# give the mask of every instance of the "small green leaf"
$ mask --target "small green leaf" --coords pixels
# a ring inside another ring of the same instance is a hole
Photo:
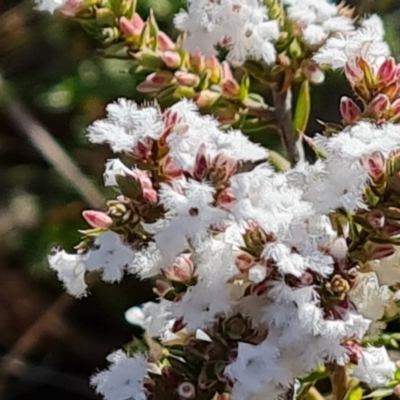
[[[290,167],[290,162],[281,155],[273,150],[268,150],[269,156],[268,160],[277,171],[287,171]]]
[[[296,104],[295,114],[293,123],[295,130],[300,134],[298,135],[303,136],[307,127],[308,122],[310,114],[311,105],[310,94],[310,89],[309,80],[304,80],[301,86]]]
[[[371,398],[383,398],[392,395],[394,391],[393,389],[386,388],[382,388],[374,391],[368,395],[363,397],[364,399]]]

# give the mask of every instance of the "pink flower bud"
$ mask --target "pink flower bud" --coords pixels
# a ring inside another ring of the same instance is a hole
[[[180,255],[175,261],[172,265],[164,269],[164,272],[167,278],[173,281],[182,282],[188,281],[192,278],[194,270],[193,264],[189,256],[185,255]]]
[[[195,52],[189,55],[189,63],[192,71],[196,73],[201,73],[204,71],[205,65],[205,59],[203,55],[198,51],[195,51]]]
[[[349,341],[345,343],[345,347],[350,360],[353,364],[358,364],[358,362],[360,358],[363,351],[363,348],[357,343],[353,341]]]
[[[369,255],[370,260],[376,260],[388,257],[394,254],[395,253],[395,249],[393,245],[389,244],[373,244],[371,243],[369,247],[369,252],[368,257]]]
[[[389,108],[390,104],[389,98],[386,95],[382,94],[378,94],[369,104],[368,106],[370,110],[374,112],[376,116],[380,116]]]
[[[84,218],[93,228],[108,229],[113,223],[113,219],[103,212],[92,210],[86,210],[81,213],[82,214]]]
[[[164,32],[160,31],[159,30],[157,39],[158,41],[158,46],[161,51],[171,50],[175,50],[176,46],[175,44]]]
[[[357,120],[361,115],[361,110],[355,102],[351,99],[345,96],[341,98],[340,105],[340,111],[343,119],[346,124],[352,124],[357,121]]]
[[[400,98],[398,99],[397,99],[391,104],[391,108],[392,119],[396,120],[400,119]]]
[[[65,16],[74,17],[81,7],[83,2],[83,0],[67,0],[57,11]]]
[[[389,57],[382,63],[378,70],[377,75],[378,80],[386,85],[387,85],[393,82],[393,80],[397,79],[397,73],[398,75],[396,63],[393,57]]]
[[[190,87],[198,85],[200,81],[199,77],[196,75],[188,72],[180,71],[176,71],[174,75],[177,80],[179,84],[186,86],[190,86]]]
[[[399,223],[394,221],[389,221],[391,222],[387,222],[386,226],[384,228],[384,233],[389,237],[394,237],[399,235],[400,233],[400,225]]]
[[[218,83],[221,78],[222,71],[221,70],[221,66],[216,56],[213,55],[205,58],[205,67],[207,71],[209,74],[211,82],[216,83]]]
[[[122,33],[128,36],[136,36],[134,37],[140,36],[144,28],[145,24],[139,15],[135,13],[135,14],[131,20],[129,20],[125,17],[121,17],[119,22],[119,26],[121,30]]]
[[[222,191],[219,194],[216,201],[218,206],[219,207],[224,210],[229,211],[230,211],[235,203],[235,197],[231,188],[227,188]]]
[[[200,92],[195,98],[196,103],[199,108],[210,107],[213,105],[218,98],[220,98],[220,94],[207,89],[205,89]]]
[[[158,91],[167,85],[171,83],[173,78],[173,74],[167,71],[158,71],[147,76],[145,81],[137,86],[137,90],[142,93],[150,93]]]
[[[376,180],[382,177],[385,171],[386,161],[382,153],[377,151],[370,155],[363,156],[360,161],[362,167],[368,172],[369,176]]]
[[[308,80],[313,83],[318,84],[323,82],[325,78],[325,75],[321,68],[315,63],[310,61],[307,61],[303,66],[303,73],[304,75],[307,79]]]
[[[161,170],[163,175],[171,179],[179,178],[183,175],[183,171],[176,164],[170,156],[168,156],[164,158],[160,164]]]
[[[235,98],[239,96],[240,92],[240,86],[233,76],[229,65],[225,60],[222,64],[223,77],[221,86],[222,92],[223,95],[228,98]]]
[[[347,63],[345,66],[344,70],[346,77],[351,85],[354,86],[364,78],[364,73],[357,63]]]
[[[236,256],[235,263],[236,265],[239,270],[243,272],[244,271],[248,271],[255,263],[255,258],[247,252],[242,251]]]
[[[132,176],[139,181],[139,182],[141,186],[143,197],[147,200],[151,202],[157,202],[158,197],[157,193],[153,188],[150,178],[147,173],[141,170],[137,169],[133,171],[132,172]]]
[[[168,68],[174,69],[179,67],[181,63],[181,57],[178,52],[174,51],[164,51],[161,56],[162,59],[165,64]]]
[[[385,216],[381,210],[372,210],[367,217],[367,221],[368,221],[372,228],[382,228],[385,224]]]
[[[209,165],[207,156],[206,151],[206,146],[203,142],[199,148],[199,149],[197,153],[193,170],[193,176],[195,179],[200,181],[204,179],[206,175],[208,168]]]

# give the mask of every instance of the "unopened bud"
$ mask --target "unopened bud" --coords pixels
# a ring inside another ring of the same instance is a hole
[[[159,31],[157,36],[158,46],[161,51],[174,50],[175,50],[176,46],[176,45],[164,32],[160,31]]]
[[[354,86],[364,78],[364,74],[363,70],[359,67],[357,63],[347,63],[344,69],[345,75],[348,80],[352,86]]]
[[[132,170],[132,175],[140,184],[142,190],[142,194],[144,198],[151,202],[157,202],[158,196],[156,190],[154,190],[150,178],[147,173],[138,169],[137,169],[133,171]]]
[[[367,247],[367,253],[368,255],[370,260],[376,260],[388,257],[394,254],[395,253],[395,249],[393,245],[389,244],[374,244],[370,243]]]
[[[240,86],[238,82],[234,79],[232,72],[229,65],[225,60],[222,64],[223,77],[221,86],[222,92],[223,95],[228,98],[235,98],[239,96],[240,94]]]
[[[216,56],[213,55],[208,57],[205,60],[205,67],[207,71],[209,74],[210,79],[212,83],[217,83],[220,81],[221,77],[221,66]]]
[[[220,98],[220,93],[214,92],[210,90],[206,89],[200,92],[195,98],[196,103],[199,108],[210,107]]]
[[[164,51],[161,56],[162,59],[165,64],[168,68],[174,69],[179,67],[181,63],[181,57],[178,52],[174,51]]]
[[[145,24],[139,15],[135,13],[134,17],[130,20],[129,20],[125,17],[121,17],[119,22],[119,26],[122,33],[128,36],[136,36],[134,37],[140,36],[145,25]]]
[[[363,156],[360,161],[361,165],[368,173],[371,178],[376,181],[384,175],[386,166],[386,162],[385,158],[381,152],[377,151],[368,156]]]
[[[351,99],[345,96],[341,98],[340,105],[340,111],[343,119],[346,124],[352,124],[357,121],[360,117],[362,113],[361,110],[355,102]]]
[[[369,109],[378,117],[379,117],[389,108],[390,104],[389,98],[386,95],[382,94],[378,94],[369,104]]]
[[[382,211],[380,210],[373,210],[368,214],[367,219],[372,228],[382,228],[385,224],[385,217]]]
[[[304,63],[303,68],[303,73],[306,78],[311,82],[315,84],[318,84],[323,82],[325,78],[325,75],[321,68],[315,63],[311,61],[308,61]]]
[[[106,214],[104,212],[92,210],[85,210],[82,214],[85,220],[94,228],[107,229],[113,224],[113,220]]]
[[[390,108],[392,117],[390,118],[395,122],[397,122],[400,118],[400,98],[398,99],[397,99],[392,103]]]
[[[171,83],[173,78],[173,74],[167,71],[161,71],[150,74],[146,78],[146,80],[137,86],[137,90],[142,93],[150,93],[158,91],[163,88],[167,85]]]
[[[164,272],[167,278],[173,281],[182,282],[188,281],[193,276],[194,268],[193,264],[189,256],[185,255],[180,255],[171,266],[164,269]]]
[[[175,71],[175,76],[179,84],[192,87],[192,86],[196,86],[199,84],[200,80],[198,76],[194,74],[188,72],[180,71]]]
[[[196,73],[201,73],[204,71],[205,65],[205,59],[203,55],[198,51],[194,51],[196,52],[191,53],[189,57],[189,62],[191,70],[195,72]]]
[[[398,78],[398,72],[395,60],[393,57],[389,57],[382,63],[378,70],[377,75],[379,82],[383,83],[386,85],[388,85]]]

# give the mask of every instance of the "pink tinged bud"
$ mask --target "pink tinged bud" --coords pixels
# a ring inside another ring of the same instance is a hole
[[[175,73],[175,77],[177,80],[179,84],[192,87],[192,86],[196,86],[199,84],[200,80],[198,76],[194,74],[182,71],[176,71]]]
[[[231,188],[227,188],[220,192],[220,193],[217,198],[217,206],[224,210],[229,211],[230,211],[235,203],[236,200],[234,196],[233,192]]]
[[[376,229],[378,228],[382,228],[385,224],[385,216],[381,210],[373,210],[372,213],[371,211],[367,217],[367,220],[371,226],[371,227]]]
[[[389,98],[386,95],[382,94],[378,94],[369,104],[369,106],[370,110],[374,112],[377,116],[380,116],[389,108],[390,104]]]
[[[246,252],[241,252],[240,254],[236,256],[236,258],[235,263],[237,267],[241,272],[246,271],[247,271],[255,264],[255,260],[253,256]]]
[[[190,280],[193,276],[194,268],[193,264],[189,256],[182,255],[177,258],[173,264],[164,270],[166,277],[172,281],[183,282]]]
[[[178,387],[178,391],[177,389],[178,396],[182,399],[191,399],[195,398],[196,392],[195,386],[190,382],[182,382]]]
[[[351,85],[354,86],[364,78],[364,73],[362,69],[356,64],[358,63],[347,63],[345,66],[344,70],[346,77]]]
[[[238,97],[240,93],[240,86],[236,80],[234,78],[231,70],[229,65],[225,60],[222,64],[222,70],[223,74],[222,83],[221,85],[222,93],[224,96],[229,98]]]
[[[393,395],[398,398],[400,398],[400,384],[399,384],[397,385],[396,385],[393,391]]]
[[[165,157],[161,165],[163,175],[170,178],[178,178],[182,176],[183,175],[183,171],[176,164],[170,156],[166,156],[168,157]]]
[[[348,124],[352,124],[358,120],[362,113],[361,110],[355,102],[351,99],[345,96],[341,98],[340,105],[340,112],[345,123]]]
[[[163,32],[159,30],[157,39],[158,41],[158,46],[161,51],[172,50],[174,50],[176,47],[175,43]]]
[[[193,52],[195,53],[190,54],[189,59],[189,63],[191,68],[194,72],[199,73],[203,72],[205,67],[205,57],[198,51]]]
[[[384,228],[384,233],[389,237],[398,237],[400,234],[400,224],[396,222],[392,221],[390,222],[388,222]]]
[[[195,99],[196,103],[199,108],[210,107],[211,107],[220,96],[220,94],[207,89],[206,90],[202,90],[197,96]]]
[[[311,273],[306,271],[299,279],[301,285],[306,286],[311,286],[314,282],[314,277]]]
[[[311,82],[315,84],[318,84],[323,82],[325,78],[325,75],[321,68],[315,63],[310,61],[308,61],[303,67],[303,73],[306,78]]]
[[[120,28],[122,33],[128,36],[136,36],[134,37],[140,36],[144,28],[145,24],[141,18],[138,14],[135,14],[133,18],[129,20],[125,17],[121,17],[119,23]]]
[[[149,176],[148,176],[146,172],[139,170],[135,170],[131,173],[133,177],[138,180],[141,186],[143,197],[147,200],[151,202],[157,202],[158,196],[157,197],[157,193],[153,188],[152,183]]]
[[[221,74],[222,74],[221,70],[221,66],[216,56],[213,55],[208,57],[205,60],[205,67],[209,74],[210,78],[210,80],[214,83],[218,83],[221,78]]]
[[[174,51],[166,51],[162,53],[161,57],[163,61],[168,68],[174,69],[179,67],[181,63],[181,57],[178,52]]]
[[[395,253],[395,249],[393,245],[387,244],[377,244],[375,245],[371,245],[369,251],[370,249],[369,256],[370,260],[376,260],[388,257],[394,254]]]
[[[398,71],[397,73],[397,68],[396,63],[393,57],[389,57],[383,62],[379,68],[377,73],[377,77],[379,81],[385,84],[389,84],[393,82],[397,77]]]
[[[152,151],[153,144],[153,140],[149,139],[145,140],[137,143],[137,144],[134,149],[133,148],[132,155],[137,159],[142,160],[146,160],[150,158],[152,154],[151,149]]]
[[[171,83],[173,76],[171,72],[165,71],[161,71],[150,74],[146,78],[146,80],[137,86],[137,90],[142,93],[151,93],[156,92]]]
[[[208,170],[208,161],[206,153],[206,148],[205,144],[201,144],[197,153],[194,166],[193,172],[193,176],[195,179],[200,181],[204,179]]]
[[[396,99],[391,105],[391,110],[392,118],[395,119],[399,119],[400,117],[400,98],[398,99]]]
[[[113,224],[113,220],[108,215],[103,212],[92,210],[85,210],[82,214],[85,220],[94,228],[107,229]]]
[[[350,359],[350,362],[357,365],[360,358],[363,351],[363,348],[357,343],[353,341],[348,341],[350,342],[345,343],[346,352]]]
[[[363,156],[360,161],[363,168],[368,172],[369,176],[375,180],[377,180],[384,175],[386,165],[386,161],[382,153],[377,151],[370,155]]]

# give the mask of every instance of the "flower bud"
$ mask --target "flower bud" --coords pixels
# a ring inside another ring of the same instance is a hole
[[[368,214],[367,219],[372,228],[376,229],[378,228],[382,228],[385,224],[385,216],[381,210],[373,210]]]
[[[205,59],[203,55],[199,51],[195,51],[189,55],[189,60],[190,68],[193,72],[198,73],[198,74],[203,72],[205,67]]]
[[[131,20],[129,20],[125,17],[121,17],[119,23],[119,25],[121,32],[127,36],[133,36],[137,37],[141,35],[142,31],[144,28],[145,24],[139,15],[135,13],[135,14]]]
[[[235,263],[237,267],[240,271],[246,271],[250,269],[255,263],[255,258],[247,252],[242,251],[236,256]]]
[[[351,99],[345,96],[341,98],[340,105],[340,111],[343,119],[346,124],[352,124],[358,120],[362,113],[361,110],[355,102]]]
[[[113,224],[113,220],[108,215],[103,212],[92,210],[86,210],[82,212],[82,214],[85,220],[94,228],[107,229]]]
[[[397,68],[396,63],[393,57],[389,57],[383,62],[379,68],[377,73],[377,77],[378,81],[385,84],[385,85],[389,85],[394,80],[398,78],[398,72]]]
[[[164,269],[164,272],[167,278],[173,281],[182,282],[188,281],[192,278],[194,270],[193,264],[189,256],[185,255],[180,255],[175,261],[172,265]]]
[[[382,94],[378,94],[369,104],[368,106],[371,111],[378,117],[379,117],[389,108],[390,104],[389,98],[386,95]]]
[[[206,57],[205,62],[205,67],[207,71],[209,74],[210,79],[212,83],[217,83],[220,81],[221,77],[221,66],[216,56],[213,55],[211,56]]]
[[[199,108],[210,107],[220,98],[220,93],[214,92],[210,90],[206,89],[200,92],[195,98],[196,103]]]
[[[221,191],[218,195],[216,202],[218,206],[219,207],[224,210],[229,211],[232,209],[233,204],[234,204],[236,199],[231,188],[225,188],[225,189]]]
[[[398,99],[397,99],[392,103],[390,108],[392,117],[391,116],[391,121],[396,122],[398,122],[400,119],[400,98]]]
[[[395,253],[395,249],[393,245],[389,244],[377,244],[369,243],[367,246],[367,253],[370,261],[371,260],[376,260],[388,257],[394,254]]]
[[[346,349],[347,355],[349,356],[350,360],[353,364],[357,364],[363,351],[363,348],[357,342],[350,340],[343,345]]]
[[[354,86],[364,78],[364,73],[357,63],[347,63],[344,68],[345,75],[351,85]]]
[[[156,190],[154,190],[150,178],[147,173],[141,170],[137,169],[133,171],[132,172],[132,176],[136,179],[137,179],[141,186],[142,192],[143,197],[147,200],[151,202],[157,202],[158,196]]]
[[[385,173],[386,161],[382,153],[377,151],[369,155],[363,156],[360,161],[361,165],[368,173],[371,178],[375,181],[379,180]]]
[[[325,75],[321,68],[315,63],[311,61],[306,61],[303,66],[302,70],[304,75],[311,83],[318,84],[323,82],[325,78]]]
[[[225,60],[222,64],[222,66],[223,76],[221,85],[222,93],[225,97],[230,98],[238,98],[240,94],[240,87],[239,83],[235,80],[232,74],[232,72],[229,65]]]
[[[343,261],[346,257],[347,256],[348,248],[345,238],[341,237],[340,237],[336,239],[335,239],[331,245],[329,247],[329,251],[332,256],[333,257],[337,260],[339,261]]]
[[[137,90],[142,93],[151,93],[156,92],[160,90],[169,84],[173,82],[173,74],[168,71],[158,71],[147,76],[145,81],[137,86]]]
[[[174,69],[179,67],[181,63],[181,57],[178,52],[174,51],[164,51],[161,56],[162,59],[165,64],[168,68]]]
[[[174,75],[180,85],[188,86],[193,87],[191,86],[196,86],[199,84],[200,80],[198,76],[194,74],[188,72],[180,71],[176,71]]]
[[[176,46],[175,44],[164,32],[160,31],[159,30],[157,38],[158,46],[161,51],[174,50],[175,50]]]

